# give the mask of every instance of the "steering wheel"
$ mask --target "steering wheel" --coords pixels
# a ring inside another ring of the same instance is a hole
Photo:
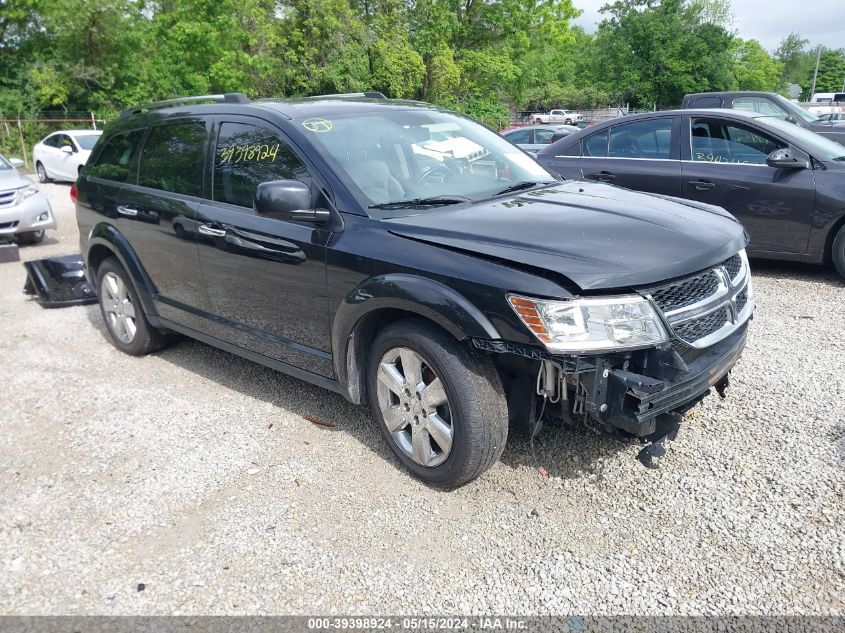
[[[417,179],[417,184],[424,184],[432,182],[439,183],[443,183],[452,173],[449,167],[443,164],[438,164],[422,172]]]

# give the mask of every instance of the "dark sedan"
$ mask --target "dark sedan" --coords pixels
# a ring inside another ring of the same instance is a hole
[[[541,164],[567,178],[606,182],[640,191],[674,196],[723,207],[740,219],[750,235],[749,255],[758,257],[819,263],[831,258],[840,274],[845,278],[845,147],[779,118],[745,111],[716,109],[657,112],[611,120],[583,130],[544,148],[537,155]]]

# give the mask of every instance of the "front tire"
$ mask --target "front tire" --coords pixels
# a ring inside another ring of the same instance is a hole
[[[46,169],[42,163],[39,160],[36,165],[36,172],[40,183],[48,183],[52,181],[48,176]]]
[[[45,230],[38,230],[36,231],[29,231],[17,234],[17,240],[20,245],[34,245],[43,241],[45,237]]]
[[[507,407],[499,377],[491,360],[479,354],[441,330],[423,320],[407,319],[390,325],[376,337],[370,352],[368,372],[368,393],[375,420],[393,453],[411,473],[429,485],[450,489],[466,484],[480,475],[498,460],[505,446],[508,430]]]
[[[535,120],[535,124],[539,125],[543,123],[542,119],[538,118],[536,119]]]
[[[110,257],[102,262],[97,272],[97,285],[99,306],[108,331],[110,340],[116,348],[128,354],[138,356],[147,354],[161,348],[165,341],[164,335],[150,324],[143,311],[143,307],[127,273],[116,258]]]
[[[843,225],[837,233],[832,245],[831,254],[831,258],[838,273],[845,280],[845,225]]]

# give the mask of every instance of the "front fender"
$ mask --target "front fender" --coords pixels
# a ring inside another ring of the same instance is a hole
[[[101,222],[95,225],[92,230],[84,253],[86,265],[86,275],[92,285],[96,288],[96,280],[92,278],[91,254],[99,247],[108,249],[120,262],[131,278],[142,304],[145,314],[152,322],[156,321],[158,316],[153,299],[157,293],[154,284],[145,271],[137,255],[123,234],[114,226],[105,222]]]
[[[457,339],[474,338],[497,339],[502,338],[496,328],[482,312],[461,294],[442,283],[428,278],[398,273],[377,276],[364,281],[349,292],[337,310],[332,327],[332,346],[335,370],[340,383],[347,386],[350,400],[361,404],[364,398],[363,369],[360,361],[365,358],[368,344],[376,332],[362,332],[360,325],[374,322],[366,317],[385,310],[400,310],[421,316],[436,323]]]

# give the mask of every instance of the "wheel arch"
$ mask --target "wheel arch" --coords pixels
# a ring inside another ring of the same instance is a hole
[[[826,264],[832,264],[832,253],[833,243],[837,235],[842,228],[845,227],[845,211],[843,211],[842,216],[835,222],[827,233],[824,243],[824,249],[822,255],[822,262]]]
[[[142,304],[145,313],[152,324],[156,326],[157,314],[153,300],[156,294],[155,287],[143,267],[139,259],[126,238],[113,226],[107,223],[100,223],[93,228],[88,243],[88,248],[85,256],[88,279],[91,284],[96,287],[97,270],[104,260],[112,256],[117,258],[129,275]]]
[[[404,318],[421,318],[436,325],[459,341],[474,337],[496,339],[501,337],[488,318],[466,298],[450,287],[431,279],[405,274],[390,274],[372,278],[359,285],[347,294],[336,313],[332,329],[332,347],[336,374],[340,383],[345,386],[347,398],[355,404],[367,403],[366,370],[370,346],[378,332],[389,324]]]

